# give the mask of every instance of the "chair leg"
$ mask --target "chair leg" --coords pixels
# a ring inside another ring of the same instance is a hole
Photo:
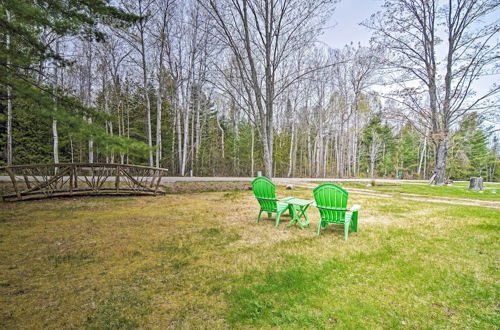
[[[317,236],[318,235],[319,236],[321,232],[321,225],[322,223],[320,219],[318,226]]]
[[[257,223],[259,223],[261,215],[261,213],[264,211],[260,210],[257,220]]]
[[[344,240],[346,241],[348,240],[348,236],[349,232],[350,223],[347,223],[347,221],[344,225]]]
[[[271,218],[272,214],[271,212],[267,212],[268,216],[268,218]]]
[[[353,213],[351,221],[351,229],[353,232],[357,232],[358,218],[358,211],[354,212]]]
[[[277,228],[279,225],[280,217],[282,213],[283,212],[277,212],[276,216],[276,220],[275,225]]]

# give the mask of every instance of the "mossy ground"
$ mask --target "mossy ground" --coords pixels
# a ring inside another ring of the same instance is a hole
[[[359,232],[351,234],[347,242],[343,241],[342,228],[331,226],[318,237],[316,233],[318,212],[310,208],[311,228],[302,231],[295,227],[286,227],[290,217],[284,217],[279,227],[264,214],[260,224],[255,223],[259,207],[251,191],[165,195],[161,197],[104,197],[50,200],[0,204],[0,328],[266,328],[270,327],[293,328],[500,328],[498,304],[500,296],[499,267],[500,211],[489,208],[395,200],[391,198],[351,194],[349,204],[361,204]],[[310,189],[285,190],[278,187],[278,196],[312,197]]]

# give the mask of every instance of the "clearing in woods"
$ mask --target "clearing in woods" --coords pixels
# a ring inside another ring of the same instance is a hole
[[[329,328],[336,325],[350,328],[393,327],[459,327],[498,328],[500,210],[480,205],[474,206],[397,198],[402,193],[419,194],[411,189],[427,190],[424,197],[437,199],[464,198],[462,192],[445,194],[438,188],[433,196],[428,188],[385,187],[346,187],[352,189],[349,204],[362,204],[358,233],[351,233],[347,242],[343,241],[342,228],[331,226],[318,237],[315,230],[319,216],[316,209],[310,208],[311,229],[287,228],[288,216],[284,216],[278,229],[264,214],[261,223],[255,224],[259,206],[251,191],[180,193],[157,197],[100,197],[35,201],[0,204],[0,327],[73,328],[154,328],[295,327]],[[302,187],[289,191],[279,186],[277,197],[291,196],[312,199],[311,189]],[[490,192],[477,199],[499,202],[496,195],[489,199]],[[376,192],[380,195],[356,192],[356,188]]]

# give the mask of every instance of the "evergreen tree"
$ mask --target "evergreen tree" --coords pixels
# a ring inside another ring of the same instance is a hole
[[[361,165],[360,169],[362,173],[366,173],[371,176],[385,176],[391,173],[394,166],[394,152],[395,148],[394,137],[391,128],[387,125],[383,124],[381,118],[381,114],[379,113],[372,118],[362,132],[361,147],[362,152],[360,158]]]
[[[0,85],[3,113],[7,113],[6,117],[7,163],[11,162],[10,146],[14,143],[19,145],[20,141],[10,141],[13,135],[13,117],[20,118],[21,114],[12,116],[17,111],[30,111],[32,121],[35,117],[42,122],[56,120],[62,129],[81,136],[94,136],[98,141],[123,148],[128,148],[140,153],[144,146],[115,137],[108,137],[105,129],[99,125],[89,125],[81,118],[88,116],[102,122],[105,115],[82,105],[80,101],[67,95],[65,91],[54,85],[53,80],[42,68],[47,65],[61,68],[73,64],[58,51],[58,41],[65,37],[76,37],[94,41],[103,41],[105,37],[102,26],[124,24],[140,18],[125,13],[113,6],[106,0],[90,0],[86,1],[70,0],[5,0],[0,3],[0,59]],[[33,141],[39,140],[39,136],[32,136]],[[15,161],[23,161],[22,157]],[[45,158],[40,157],[38,163]]]
[[[450,177],[457,179],[467,179],[472,176],[486,176],[488,163],[491,154],[488,148],[488,140],[486,134],[480,126],[481,119],[476,113],[472,113],[465,116],[461,122],[455,138],[453,149],[453,158],[450,164]]]

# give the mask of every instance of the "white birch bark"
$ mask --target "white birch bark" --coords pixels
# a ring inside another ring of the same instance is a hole
[[[12,109],[12,92],[11,87],[9,84],[7,87],[7,121],[6,125],[7,135],[7,165],[12,165],[13,158],[12,139],[12,120],[13,116]],[[6,47],[9,51],[11,42],[10,34],[8,32],[6,35]],[[10,20],[10,12],[6,9],[6,18],[9,23]],[[10,65],[10,61],[8,58],[6,64],[8,68]]]
[[[53,148],[53,159],[55,164],[59,164],[59,139],[58,132],[57,119],[54,117],[52,121]],[[54,88],[58,88],[58,64],[54,62],[53,73],[53,84]],[[55,97],[54,98],[54,112],[58,111],[57,110],[57,101]],[[59,53],[59,41],[57,38],[56,43],[56,53]]]

